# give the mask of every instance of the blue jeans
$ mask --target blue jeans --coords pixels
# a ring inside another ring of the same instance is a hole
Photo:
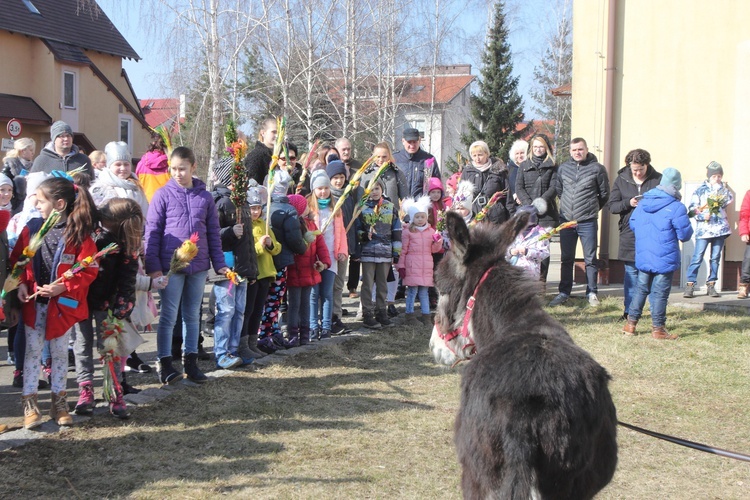
[[[310,307],[309,322],[310,330],[313,331],[318,328],[325,330],[330,330],[332,317],[333,305],[333,288],[336,275],[333,271],[325,270],[321,273],[322,281],[318,284],[313,286],[310,298]]]
[[[561,275],[559,287],[559,292],[566,295],[571,295],[573,283],[573,273],[577,243],[580,238],[583,249],[587,283],[586,294],[598,292],[597,282],[598,278],[598,270],[595,263],[597,247],[598,219],[591,219],[584,221],[579,221],[576,227],[563,230],[560,233],[561,263]],[[561,222],[568,222],[561,218]]]
[[[310,298],[312,287],[287,287],[287,326],[289,330],[298,329],[303,322],[307,320],[309,323],[310,309]]]
[[[247,281],[243,281],[238,285],[234,285],[228,280],[215,283],[213,288],[216,304],[216,308],[214,328],[214,352],[217,360],[222,356],[228,354],[237,354],[245,315],[247,287]]]
[[[168,286],[160,291],[160,317],[157,332],[157,356],[161,358],[171,356],[172,338],[173,330],[177,315],[178,308],[181,304],[183,327],[183,354],[197,353],[202,299],[208,271],[203,271],[189,275],[177,273],[170,275]]]
[[[406,300],[406,313],[410,314],[414,312],[415,299],[419,295],[421,314],[430,314],[429,299],[429,287],[423,286],[408,286]]]
[[[718,278],[718,271],[721,259],[721,255],[727,235],[705,239],[696,239],[694,253],[687,272],[687,282],[695,283],[701,265],[703,260],[704,254],[710,242],[711,245],[710,270],[706,282],[715,282]]]
[[[639,272],[634,263],[629,261],[624,261],[624,277],[623,281],[624,299],[624,312],[627,314],[632,298],[632,296],[635,291],[637,284]]]
[[[637,287],[631,301],[628,313],[629,319],[640,320],[647,296],[650,297],[652,324],[655,327],[665,326],[666,322],[666,309],[672,284],[672,280],[674,272],[659,274],[639,271]]]

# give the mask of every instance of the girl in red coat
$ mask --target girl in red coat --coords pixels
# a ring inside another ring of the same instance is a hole
[[[295,261],[294,265],[287,268],[287,325],[288,337],[290,344],[305,345],[310,342],[310,300],[312,287],[322,282],[321,273],[331,266],[331,259],[323,235],[312,235],[318,228],[314,221],[309,217],[310,211],[307,201],[304,197],[295,194],[288,196],[289,202],[296,210],[300,217],[301,230],[305,235],[305,241],[310,243],[305,254],[294,256]]]
[[[54,210],[61,214],[60,221],[46,233],[41,246],[24,270],[18,290],[18,296],[23,305],[22,310],[23,320],[26,326],[26,342],[25,367],[40,367],[44,339],[49,340],[51,359],[51,380],[52,406],[50,413],[59,425],[72,425],[66,399],[66,384],[68,356],[68,330],[78,322],[88,317],[87,292],[98,272],[98,267],[96,263],[58,284],[52,284],[75,264],[96,253],[97,249],[91,235],[93,230],[96,211],[89,193],[66,178],[54,177],[42,182],[36,192],[36,206],[45,221]],[[37,403],[38,373],[32,369],[26,369],[24,375],[22,398],[24,410],[24,427],[28,429],[36,427],[43,422]],[[11,265],[18,261],[29,242],[30,237],[40,229],[41,223],[39,219],[32,219],[22,231],[11,257]],[[29,297],[37,291],[39,295],[33,299]]]
[[[406,324],[414,326],[423,324],[427,326],[432,326],[428,293],[429,287],[433,286],[433,263],[432,254],[442,249],[442,237],[428,223],[428,214],[431,203],[429,197],[423,196],[416,200],[410,199],[404,200],[403,205],[409,217],[410,224],[402,232],[402,251],[397,267],[405,285],[408,286],[406,300]],[[419,296],[421,310],[422,314],[421,321],[416,318],[414,311],[415,297]]]
[[[740,282],[738,288],[738,298],[743,299],[748,297],[748,291],[750,288],[750,190],[748,190],[744,196],[740,211],[739,226],[739,232],[741,240],[745,245],[744,257],[742,262]]]

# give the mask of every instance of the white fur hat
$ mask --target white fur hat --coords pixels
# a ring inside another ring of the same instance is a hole
[[[461,180],[458,184],[453,200],[453,205],[455,206],[460,205],[472,212],[472,208],[474,197],[475,185],[470,181],[466,180]]]
[[[408,215],[410,223],[414,218],[417,213],[423,213],[428,214],[431,206],[431,202],[428,196],[422,196],[416,199],[412,198],[406,198],[402,203],[403,208]]]

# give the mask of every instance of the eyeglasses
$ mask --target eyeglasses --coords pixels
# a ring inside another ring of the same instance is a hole
[[[294,161],[298,158],[295,156],[290,156],[289,159],[289,161]],[[282,161],[287,162],[287,158],[283,157],[279,157],[279,161]]]

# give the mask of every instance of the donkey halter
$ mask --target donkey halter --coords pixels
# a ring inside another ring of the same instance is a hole
[[[467,301],[466,310],[462,324],[461,329],[457,328],[446,333],[441,333],[438,327],[439,337],[443,340],[447,348],[456,356],[456,353],[449,343],[459,335],[470,340],[462,347],[462,351],[469,350],[468,355],[464,358],[458,360],[451,366],[454,366],[462,361],[470,359],[476,353],[476,349],[473,337],[469,331],[469,326],[473,312],[477,294],[481,286],[488,277],[490,273],[494,268],[494,266],[487,269],[477,284],[472,294]]]

